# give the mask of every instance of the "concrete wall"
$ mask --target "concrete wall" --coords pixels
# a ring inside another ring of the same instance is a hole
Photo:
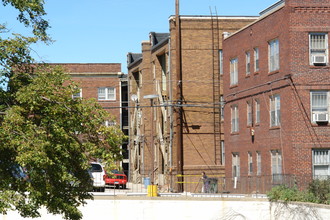
[[[239,219],[264,220],[279,219],[327,219],[330,215],[330,206],[310,205],[295,205],[285,206],[281,204],[270,204],[267,200],[249,201],[215,201],[205,200],[201,201],[191,200],[136,200],[122,200],[111,199],[107,200],[102,200],[88,201],[86,206],[81,209],[86,220],[93,219],[102,219],[123,220],[127,219],[146,220],[166,220],[170,219],[191,220],[216,220]],[[0,220],[13,220],[26,219],[20,217],[16,212],[11,212],[6,216],[0,215]],[[61,219],[61,216],[56,216],[47,214],[46,210],[42,209],[42,217],[38,219],[50,220],[57,219]]]

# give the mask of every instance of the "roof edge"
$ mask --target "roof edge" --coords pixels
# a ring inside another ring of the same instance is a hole
[[[242,28],[235,32],[229,35],[228,37],[224,38],[224,40],[225,40],[248,28],[253,25],[269,16],[274,13],[282,9],[285,5],[285,1],[283,0],[282,0],[278,2],[264,10],[263,11],[264,13],[255,21]]]

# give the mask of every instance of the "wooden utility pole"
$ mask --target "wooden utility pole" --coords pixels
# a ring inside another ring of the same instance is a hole
[[[177,103],[176,114],[176,135],[177,159],[176,163],[178,179],[177,180],[178,183],[177,188],[178,192],[183,192],[183,137],[182,132],[183,124],[183,114],[182,103],[183,99],[182,88],[182,68],[181,63],[182,65],[181,48],[181,31],[180,27],[179,4],[179,0],[176,0],[176,13],[175,17],[176,35],[176,72],[177,84],[176,99]]]

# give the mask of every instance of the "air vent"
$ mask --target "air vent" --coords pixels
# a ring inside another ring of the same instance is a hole
[[[313,121],[316,122],[328,122],[328,113],[326,112],[316,112],[318,113],[313,113]]]
[[[322,65],[326,64],[326,56],[322,55],[317,55],[313,56],[313,64],[316,65]]]

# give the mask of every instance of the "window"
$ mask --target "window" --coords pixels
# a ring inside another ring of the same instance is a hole
[[[223,73],[223,51],[221,50],[219,50],[219,69],[221,76]]]
[[[161,69],[161,87],[162,91],[166,91],[167,89],[167,77],[166,72],[167,74],[166,66],[167,68],[166,63],[166,55],[164,54],[160,56],[159,55],[158,59],[160,63]]]
[[[330,149],[314,149],[313,152],[313,175],[315,179],[327,179],[330,174]]]
[[[259,71],[259,50],[258,48],[254,48],[254,71],[257,72]]]
[[[325,33],[310,33],[309,36],[309,41],[310,61],[310,65],[325,65],[327,62],[328,64],[328,35]]]
[[[107,128],[108,127],[115,126],[116,125],[116,121],[105,121],[104,124]]]
[[[237,153],[233,153],[232,156],[232,177],[239,177],[240,175],[240,161],[239,154]]]
[[[260,122],[260,101],[259,99],[255,99],[255,124],[259,124]]]
[[[225,144],[223,140],[221,142],[221,159],[222,165],[225,165]]]
[[[251,67],[250,60],[250,52],[246,52],[246,75],[249,75],[250,73],[250,65]]]
[[[257,151],[256,153],[257,157],[257,175],[261,175],[261,153]]]
[[[115,88],[107,87],[103,87],[105,88],[98,88],[98,100],[114,100],[116,99],[115,92]]]
[[[253,173],[253,162],[252,153],[250,152],[248,152],[248,175],[252,175]]]
[[[153,79],[156,79],[156,65],[154,61],[153,60],[152,65]]]
[[[248,126],[252,126],[252,104],[251,102],[247,102],[247,124]]]
[[[239,106],[235,105],[231,107],[231,129],[232,133],[240,131],[239,130],[239,116],[238,107]]]
[[[225,105],[223,95],[221,95],[220,98],[220,108],[221,120],[224,120],[224,103]]]
[[[280,124],[280,120],[281,116],[280,111],[280,97],[279,95],[275,95],[270,97],[270,126],[272,127],[281,125]]]
[[[276,39],[269,42],[269,72],[271,72],[279,70],[279,43],[278,39]]]
[[[82,98],[82,89],[79,89],[79,92],[73,94],[72,97],[74,99]]]
[[[328,119],[328,101],[329,97],[328,95],[328,91],[311,91],[311,111],[312,115],[311,120],[312,122],[321,121],[327,121]]]
[[[230,86],[233,86],[238,84],[238,59],[236,58],[231,60],[230,61]]]
[[[271,167],[273,182],[276,183],[281,183],[282,177],[282,159],[281,152],[278,150],[275,150],[271,151]]]

